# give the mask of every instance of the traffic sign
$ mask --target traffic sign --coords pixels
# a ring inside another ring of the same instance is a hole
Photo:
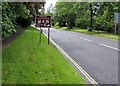
[[[114,23],[116,24],[120,24],[120,13],[119,12],[115,12],[117,13],[114,13]]]
[[[37,15],[36,18],[36,27],[51,27],[51,16],[45,15]]]
[[[50,38],[50,34],[51,20],[51,16],[45,15],[37,15],[36,18],[36,27],[40,27],[40,38],[39,45],[41,42],[41,37],[42,31],[41,27],[48,27],[48,46],[50,42],[49,43]]]

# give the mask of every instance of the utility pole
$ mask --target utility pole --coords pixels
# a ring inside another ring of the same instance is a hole
[[[92,4],[90,2],[90,27],[92,27],[92,21],[93,23],[92,18]]]
[[[92,29],[92,21],[93,23],[92,17],[92,13],[93,15],[92,10],[92,4],[91,2],[89,8],[90,6],[90,27],[89,31],[92,31],[91,27]]]

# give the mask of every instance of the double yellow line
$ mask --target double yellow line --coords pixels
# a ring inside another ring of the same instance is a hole
[[[57,45],[50,37],[50,40],[55,47],[69,60],[82,74],[89,80],[90,84],[92,84],[96,86],[99,86],[97,82],[86,72],[85,71],[85,70],[76,63],[62,48],[59,47],[61,46]],[[48,36],[43,32],[43,33],[48,39]]]

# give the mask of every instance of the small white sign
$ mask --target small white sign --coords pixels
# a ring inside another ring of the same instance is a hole
[[[117,13],[114,13],[114,23],[116,24],[120,24],[120,13],[119,12],[115,12]]]

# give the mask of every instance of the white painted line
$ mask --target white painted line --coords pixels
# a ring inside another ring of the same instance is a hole
[[[90,82],[96,86],[99,86],[97,82],[88,74],[85,70],[72,59],[62,48],[61,49],[59,45],[57,45],[50,37],[50,41],[54,44],[52,45],[56,46],[57,49],[61,51],[72,64],[85,76]],[[119,49],[113,47],[100,43],[98,44],[100,45],[111,48],[117,50],[119,50],[120,51]],[[78,37],[87,41],[92,41],[84,38]],[[43,32],[43,33],[48,39],[48,36]],[[38,28],[37,27],[37,29],[38,29]]]
[[[83,38],[84,40],[92,42],[92,40],[87,39]]]
[[[93,41],[91,40],[80,37],[78,38],[91,42]]]
[[[98,44],[109,48],[119,51],[120,51],[118,48],[112,47],[111,46],[100,43]]]
[[[61,51],[72,64],[85,76],[90,82],[92,84],[96,86],[99,86],[97,82],[86,72],[85,71],[85,70],[76,63],[62,48],[59,47],[61,46],[57,45],[50,37],[50,41],[54,44],[52,45],[56,46],[57,49]],[[48,39],[48,36],[43,32],[43,33]]]
[[[115,50],[120,51],[120,49],[113,47],[111,47],[111,46],[100,43],[95,42],[93,43],[99,44],[99,45],[107,47]],[[80,37],[79,38],[90,42],[94,42],[92,40],[87,39]]]

